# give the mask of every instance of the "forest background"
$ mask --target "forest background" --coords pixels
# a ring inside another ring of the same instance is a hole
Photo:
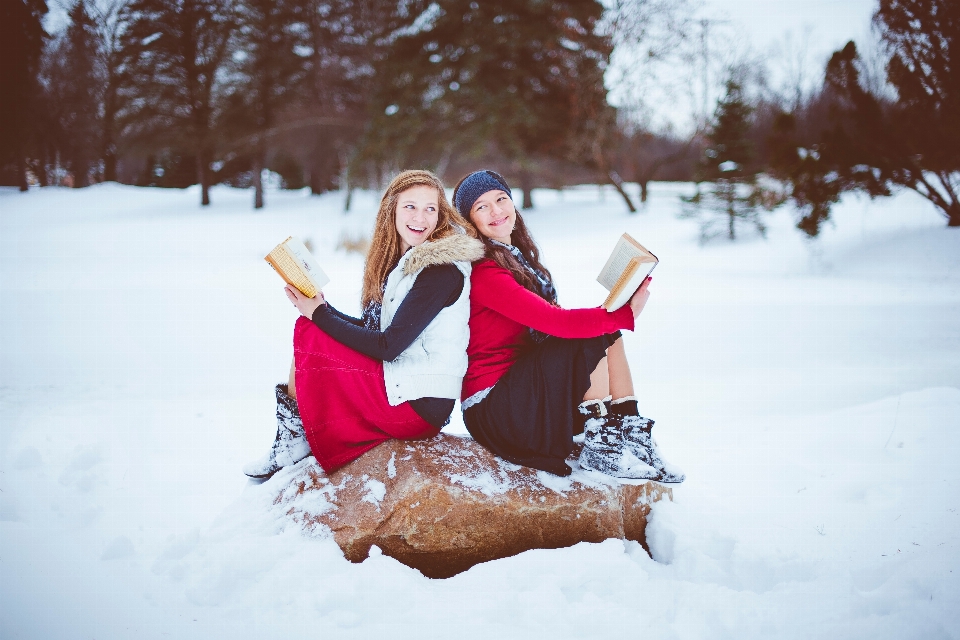
[[[631,213],[642,207],[650,180],[695,181],[697,194],[686,198],[685,215],[700,219],[703,239],[722,235],[733,239],[743,223],[764,231],[763,212],[792,200],[800,231],[815,237],[843,192],[860,191],[879,198],[902,188],[918,192],[953,226],[960,226],[960,4],[946,0],[879,0],[866,41],[842,46],[822,66],[809,56],[810,28],[783,44],[775,57],[751,52],[740,34],[690,0],[491,0],[399,0],[82,0],[53,7],[67,14],[57,29],[45,30],[46,0],[3,0],[0,21],[3,67],[0,79],[0,184],[29,188],[56,185],[80,188],[103,181],[180,188],[199,183],[201,204],[209,204],[211,184],[252,187],[254,208],[265,206],[265,180],[285,189],[345,190],[347,210],[353,188],[380,188],[399,168],[422,167],[436,171],[449,185],[477,166],[495,166],[522,190],[524,208],[532,207],[531,189],[587,183],[613,184]],[[627,181],[640,184],[639,202],[623,187]]]

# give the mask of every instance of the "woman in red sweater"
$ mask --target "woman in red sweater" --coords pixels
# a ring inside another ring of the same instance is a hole
[[[456,209],[478,229],[487,256],[474,264],[471,279],[468,364],[461,395],[464,423],[476,441],[510,462],[564,476],[572,472],[564,461],[573,450],[573,437],[583,424],[585,435],[579,466],[620,478],[683,482],[683,473],[664,462],[651,435],[653,421],[640,417],[620,331],[632,329],[649,296],[649,278],[625,306],[611,313],[602,308],[568,309],[560,308],[549,271],[540,263],[538,249],[513,203],[510,187],[499,173],[484,170],[472,173],[459,182],[453,196]]]

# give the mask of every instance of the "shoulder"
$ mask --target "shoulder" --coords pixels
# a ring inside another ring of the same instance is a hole
[[[483,258],[473,264],[473,276],[488,277],[497,274],[509,274],[509,271],[500,266],[493,260],[489,258]]]
[[[409,275],[432,266],[445,265],[451,265],[455,262],[465,262],[470,263],[483,257],[484,253],[483,245],[480,241],[463,234],[458,233],[441,239],[424,243],[412,249],[409,257],[405,262],[403,270],[405,274]]]
[[[482,277],[500,277],[504,276],[513,279],[513,275],[510,271],[503,267],[493,260],[489,258],[485,258],[473,264],[473,273],[478,274]]]
[[[491,259],[486,258],[474,263],[471,275],[471,281],[474,287],[478,287],[479,289],[494,288],[500,292],[511,290],[515,288],[523,289],[522,285],[518,283],[511,272],[498,264]]]
[[[463,283],[464,279],[464,274],[453,264],[447,263],[445,264],[431,265],[422,270],[417,276],[416,280],[417,284],[428,284],[432,286],[444,287],[449,286],[452,288]]]

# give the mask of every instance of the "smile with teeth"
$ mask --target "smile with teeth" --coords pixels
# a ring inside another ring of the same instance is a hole
[[[418,233],[422,233],[427,228],[423,227],[413,227],[407,224],[407,228],[414,232]]]
[[[498,226],[504,223],[509,219],[505,217],[499,220],[491,222],[489,226]]]

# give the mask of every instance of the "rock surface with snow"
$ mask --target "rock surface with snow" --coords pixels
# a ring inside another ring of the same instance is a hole
[[[663,498],[672,499],[672,490],[658,483],[624,484],[596,473],[579,472],[566,479],[503,461],[470,439],[442,433],[438,438],[421,441],[388,441],[353,462],[327,476],[311,457],[292,477],[276,498],[276,504],[289,507],[286,514],[309,529],[328,527],[347,559],[358,563],[367,558],[373,544],[384,553],[432,578],[448,578],[484,561],[512,556],[531,549],[554,549],[613,538],[633,540],[645,545],[646,518],[653,503]]]

